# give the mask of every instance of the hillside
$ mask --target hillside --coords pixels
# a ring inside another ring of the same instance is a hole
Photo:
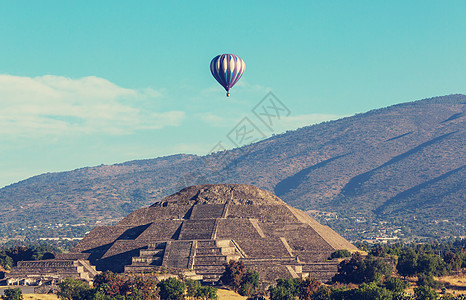
[[[0,219],[2,234],[12,236],[24,234],[35,236],[48,227],[50,234],[78,235],[97,223],[113,223],[135,209],[148,205],[188,185],[206,183],[247,183],[272,191],[289,204],[298,208],[311,211],[319,220],[331,226],[344,236],[353,239],[371,236],[390,235],[437,237],[447,235],[465,235],[465,162],[465,121],[466,95],[451,95],[400,104],[337,120],[290,131],[248,146],[203,157],[192,155],[178,155],[106,166],[90,167],[67,172],[40,175],[0,189]]]

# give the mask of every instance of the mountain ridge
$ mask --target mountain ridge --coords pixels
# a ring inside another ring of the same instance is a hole
[[[246,183],[273,192],[289,204],[298,208],[320,212],[319,221],[327,223],[345,237],[361,238],[371,225],[388,222],[406,234],[425,235],[435,237],[442,235],[464,235],[464,187],[464,136],[465,95],[455,94],[398,104],[336,120],[308,126],[274,136],[250,145],[204,156],[181,154],[109,165],[82,168],[71,171],[38,175],[0,189],[0,223],[5,229],[16,230],[14,224],[20,223],[27,227],[56,222],[85,223],[91,228],[96,222],[113,223],[133,210],[153,203],[189,185],[212,183]],[[417,222],[400,222],[410,214],[416,216]],[[448,230],[438,226],[438,221],[449,219]],[[21,209],[11,203],[21,200]],[[339,219],[331,218],[327,214],[337,214]],[[356,219],[365,220],[361,223],[354,223]],[[440,191],[452,191],[443,195]]]

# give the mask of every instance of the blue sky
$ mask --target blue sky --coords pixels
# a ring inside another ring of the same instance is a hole
[[[290,116],[282,119],[272,132],[262,128],[267,135],[402,102],[455,93],[466,93],[466,1],[460,1],[188,1],[0,1],[0,187],[38,174],[180,153],[206,154],[221,140],[228,147],[226,136],[244,116],[253,117],[251,110],[271,90],[290,110]],[[209,73],[209,65],[211,58],[222,53],[235,53],[246,61],[246,71],[239,83],[232,90],[230,99]]]

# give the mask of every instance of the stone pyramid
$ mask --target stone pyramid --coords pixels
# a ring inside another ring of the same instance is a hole
[[[94,228],[71,252],[86,255],[90,262],[100,270],[110,270],[118,272],[147,272],[159,266],[174,268],[192,269],[206,281],[216,282],[224,270],[224,264],[233,259],[243,261],[245,265],[259,272],[262,280],[271,282],[280,277],[302,277],[309,276],[327,281],[336,271],[336,263],[327,260],[331,253],[340,248],[356,252],[357,248],[327,226],[323,226],[302,211],[291,207],[269,192],[252,186],[239,184],[215,184],[188,187],[148,207],[134,211],[114,226],[102,226]]]

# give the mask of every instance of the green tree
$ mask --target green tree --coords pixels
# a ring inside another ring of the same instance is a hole
[[[388,264],[382,259],[371,256],[368,256],[364,259],[361,255],[355,254],[350,260],[346,260],[341,262],[338,267],[338,273],[331,280],[335,282],[350,283],[354,283],[358,284],[363,283],[368,283],[374,281],[380,281],[382,277],[389,277],[392,271],[392,266]]]
[[[32,257],[30,257],[34,260],[40,260],[51,259],[55,258],[55,257],[54,253],[58,253],[62,251],[57,247],[47,243],[42,243],[41,241],[41,243],[33,245],[31,249],[32,251]]]
[[[195,297],[197,299],[205,299],[203,300],[212,299],[217,299],[217,289],[211,286],[201,286],[196,290]]]
[[[165,280],[162,280],[159,284],[158,282],[159,292],[160,298],[163,300],[180,300],[185,298],[186,287],[184,283],[181,281],[175,278],[169,278]]]
[[[421,286],[419,287],[414,289],[415,299],[418,300],[434,300],[438,299],[439,296],[438,295],[433,289],[428,286]]]
[[[324,285],[322,285],[313,293],[312,298],[314,300],[331,300],[332,292],[330,288]]]
[[[293,295],[292,291],[288,289],[284,286],[278,286],[274,287],[273,286],[269,287],[270,300],[296,300],[299,298],[294,295]]]
[[[309,300],[313,299],[314,294],[318,289],[321,285],[321,283],[315,279],[308,278],[304,279],[297,278],[293,278],[285,279],[281,278],[277,279],[277,283],[276,287],[270,287],[269,290],[270,295],[276,299],[280,299],[280,297],[286,297],[290,299],[294,299]]]
[[[444,261],[442,260],[440,256],[432,254],[422,253],[421,253],[418,258],[417,265],[417,273],[431,274],[435,276],[440,276],[445,274],[446,272],[446,265]]]
[[[132,281],[127,280],[126,285],[127,287],[124,289],[126,293],[126,300],[132,299],[136,300],[148,300],[159,299],[159,295],[157,286],[157,282],[153,279],[149,278],[149,279],[136,278]]]
[[[238,292],[241,286],[241,284],[245,275],[247,271],[247,270],[243,262],[239,262],[231,260],[225,268],[225,270],[221,278],[221,281],[226,285],[231,287],[236,292]]]
[[[303,280],[300,280],[299,285],[299,298],[302,300],[312,300],[314,294],[321,285],[321,283],[317,280],[313,278],[307,278]]]
[[[383,256],[384,252],[384,248],[383,250],[382,246],[378,245],[376,247],[372,248],[371,252],[370,253],[372,256],[379,257]]]
[[[229,286],[235,291],[244,296],[250,296],[256,291],[259,286],[260,280],[258,273],[250,269],[246,268],[243,262],[239,262],[231,260],[227,266],[226,264],[225,270],[221,278],[222,283]]]
[[[389,300],[393,299],[393,293],[383,287],[378,286],[375,282],[370,282],[372,283],[365,283],[361,284],[357,290],[355,290],[353,295],[350,299],[359,300]]]
[[[331,254],[330,258],[333,259],[340,258],[351,257],[351,252],[347,250],[337,250]]]
[[[337,285],[337,286],[332,287],[331,292],[331,299],[334,300],[346,300],[353,299],[355,290],[353,289],[348,289],[348,287],[346,286],[341,286]]]
[[[251,269],[247,269],[247,270],[243,277],[240,285],[239,294],[243,296],[250,296],[255,292],[256,292],[259,286],[260,280],[259,274]]]
[[[399,278],[395,277],[391,277],[386,279],[383,285],[385,288],[393,292],[397,293],[401,293],[408,288],[409,284],[409,283]]]
[[[125,295],[128,288],[128,284],[127,279],[120,274],[114,273],[110,271],[106,271],[105,273],[99,274],[94,277],[94,285],[98,291],[108,296]]]
[[[195,298],[196,296],[197,291],[201,288],[201,284],[200,281],[190,279],[186,279],[185,281],[186,289],[186,296],[190,298]]]
[[[4,290],[4,294],[2,297],[2,299],[7,300],[23,300],[22,290],[19,288],[8,288]]]
[[[443,258],[445,262],[447,265],[448,271],[458,271],[461,269],[461,265],[462,261],[460,256],[458,253],[454,253],[450,251],[449,251],[445,253]]]
[[[281,279],[277,279],[277,287],[282,287],[289,291],[293,296],[298,297],[299,297],[300,293],[300,279],[298,278],[290,278],[286,279],[280,278]]]
[[[397,265],[396,268],[399,274],[405,277],[410,276],[411,276],[417,273],[417,266],[418,254],[411,248],[409,248],[402,251],[398,259]]]
[[[0,264],[5,270],[9,270],[13,267],[14,263],[14,260],[9,256],[4,253],[1,253],[0,256]]]
[[[428,286],[435,289],[440,289],[444,286],[443,285],[441,282],[437,281],[436,282],[431,273],[424,274],[426,273],[422,273],[418,275],[418,280],[417,282],[418,286]]]
[[[72,300],[76,300],[89,299],[92,291],[88,284],[80,280],[69,278],[67,278],[59,282],[59,291],[57,295],[61,299]]]
[[[35,260],[33,258],[34,252],[31,248],[24,246],[16,246],[12,248],[11,248],[6,251],[6,254],[12,258],[15,264],[19,261],[31,260]]]

